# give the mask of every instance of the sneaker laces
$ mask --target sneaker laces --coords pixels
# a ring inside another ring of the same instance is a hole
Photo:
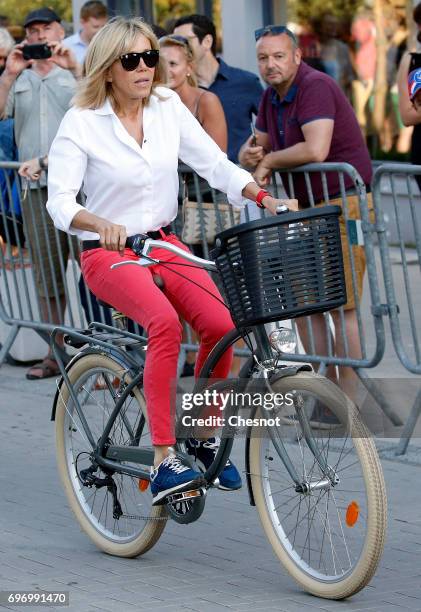
[[[201,447],[210,449],[214,451],[214,455],[217,455],[216,454],[219,449],[220,445],[220,441],[221,441],[219,437],[215,437],[204,441]],[[225,465],[225,467],[230,466],[231,464],[230,459],[228,459]],[[210,442],[213,438],[214,442]]]
[[[182,463],[179,457],[173,455],[169,455],[164,459],[160,465],[165,466],[172,470],[174,472],[178,474],[187,471],[192,468]]]
[[[220,439],[215,437],[214,439],[213,437],[214,442],[211,442],[212,438],[207,440],[202,443],[202,445],[204,448],[208,448],[216,451],[219,449],[220,443]]]

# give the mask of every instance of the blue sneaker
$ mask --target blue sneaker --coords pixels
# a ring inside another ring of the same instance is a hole
[[[202,466],[205,472],[212,463],[219,448],[220,443],[220,439],[214,437],[207,440],[197,440],[193,438],[186,440],[187,453],[195,458],[196,462]],[[242,485],[241,477],[235,465],[229,459],[219,477],[219,488],[227,491],[240,489]]]
[[[151,474],[150,478],[151,490],[153,497],[153,505],[159,505],[164,503],[164,498],[172,493],[198,489],[206,483],[201,473],[192,469],[189,465],[183,463],[181,459],[176,455],[170,454],[155,468],[151,467]]]

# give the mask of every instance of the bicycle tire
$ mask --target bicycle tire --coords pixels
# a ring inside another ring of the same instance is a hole
[[[105,509],[105,518],[102,509],[97,517],[94,512],[97,497],[105,488],[107,497],[109,492],[106,486],[95,490],[91,513],[85,493],[93,491],[81,483],[78,463],[91,448],[74,458],[73,453],[78,453],[77,438],[81,438],[84,445],[89,444],[79,428],[79,420],[67,387],[63,384],[58,395],[56,410],[56,448],[58,469],[69,504],[80,526],[97,547],[109,554],[121,557],[135,557],[148,551],[158,540],[166,524],[167,516],[164,506],[151,506],[150,486],[142,494],[139,481],[137,488],[133,477],[122,475],[114,475],[118,480],[117,488],[122,508],[129,512],[132,507],[139,513],[139,506],[143,515],[128,515],[136,518],[126,519],[126,530],[129,531],[129,521],[137,521],[142,519],[140,529],[135,528],[133,533],[125,534],[123,524],[111,527],[112,521],[107,522],[110,497],[104,499]],[[106,418],[115,401],[109,388],[100,388],[98,398],[96,386],[102,386],[101,378],[108,377],[114,382],[123,379],[126,384],[131,383],[131,378],[118,362],[108,355],[90,353],[77,360],[68,372],[69,379],[76,393],[82,392],[86,400],[82,408],[91,428],[96,424],[95,408],[98,408],[100,422],[102,409],[102,422],[97,428],[97,440],[102,433]],[[119,444],[124,440],[133,445],[133,434],[128,432],[128,426],[136,426],[142,437],[147,436],[146,406],[141,390],[136,386],[128,395],[128,407],[123,406],[115,421],[115,426],[109,434],[119,438],[115,442]],[[123,499],[126,482],[129,486],[128,499]],[[119,416],[122,422],[118,426]]]
[[[268,433],[252,428],[249,452],[252,491],[262,525],[268,539],[281,564],[303,589],[319,597],[331,599],[343,599],[356,593],[369,583],[375,572],[383,550],[386,531],[387,507],[385,485],[381,466],[375,446],[355,407],[336,385],[324,378],[308,372],[300,372],[294,376],[281,378],[272,385],[274,392],[284,394],[294,391],[319,400],[335,414],[342,423],[348,422],[350,435],[347,450],[345,442],[325,442],[324,447],[317,441],[318,446],[327,456],[331,448],[333,457],[342,449],[335,468],[341,479],[338,485],[330,490],[307,495],[307,514],[299,521],[303,495],[295,491],[295,486],[279,457],[279,470],[268,463],[275,465],[274,448]],[[284,443],[289,454],[301,455],[304,470],[301,476],[311,479],[313,474],[305,466],[306,448],[313,463],[312,469],[321,483],[321,472],[307,444],[296,418],[292,418],[283,428],[285,437],[293,424],[294,441]],[[321,562],[326,532],[330,532],[327,538],[328,563],[343,570],[335,574],[327,567],[325,558],[321,569]],[[347,555],[335,549],[332,540],[342,536]],[[294,488],[276,491],[285,474]],[[293,538],[293,527],[289,532],[291,512],[298,511]],[[348,461],[350,452],[354,462],[338,470],[341,457]],[[302,496],[300,501],[291,509],[291,503],[286,497]],[[315,519],[323,529],[323,537],[310,523]],[[362,476],[361,490],[357,491],[357,478],[360,471]],[[320,501],[325,515],[314,509]],[[351,565],[346,569],[340,567],[344,559]],[[308,533],[304,541],[305,528],[300,527],[304,521]],[[364,541],[357,542],[361,532]],[[352,506],[350,520],[347,513]],[[351,524],[357,515],[356,524]],[[329,499],[333,500],[329,509]],[[342,516],[345,509],[344,521]],[[319,562],[316,568],[319,553]]]

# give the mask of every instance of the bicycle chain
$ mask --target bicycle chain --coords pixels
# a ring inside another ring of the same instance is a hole
[[[156,521],[169,520],[170,517],[147,517],[143,516],[135,515],[122,514],[120,518],[124,518],[136,520],[143,520],[147,521],[151,520]]]

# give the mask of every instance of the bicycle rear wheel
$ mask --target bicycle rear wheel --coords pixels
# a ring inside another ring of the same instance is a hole
[[[310,485],[305,491],[298,492],[279,455],[267,430],[255,427],[251,433],[249,456],[252,488],[255,501],[264,530],[279,560],[296,581],[307,591],[319,597],[338,599],[346,598],[362,589],[374,575],[383,550],[386,530],[386,493],[382,471],[375,446],[355,407],[336,386],[325,378],[306,372],[301,372],[294,376],[282,378],[272,384],[275,393],[295,393],[294,407],[298,400],[304,408],[313,405],[315,400],[332,411],[346,427],[329,428],[317,433],[313,430],[313,439],[320,453],[339,478],[338,484],[332,486],[321,469],[305,438],[294,408],[282,409],[280,422],[272,431],[283,443],[300,479]]]
[[[58,395],[56,410],[56,445],[58,468],[69,503],[82,529],[98,547],[107,553],[123,557],[134,557],[144,553],[156,543],[164,528],[168,517],[163,506],[153,507],[149,482],[115,472],[111,477],[116,486],[89,487],[84,484],[81,473],[92,465],[90,457],[92,449],[66,385],[63,384]],[[76,361],[69,371],[68,375],[95,441],[99,440],[117,400],[131,381],[131,377],[123,367],[109,356],[101,354],[88,354]],[[111,444],[152,447],[146,416],[146,406],[142,390],[137,386],[128,394],[115,420],[109,436]],[[117,496],[122,512],[121,518],[114,518],[113,513],[115,501],[112,488]],[[94,475],[103,479],[108,475],[99,468]]]

